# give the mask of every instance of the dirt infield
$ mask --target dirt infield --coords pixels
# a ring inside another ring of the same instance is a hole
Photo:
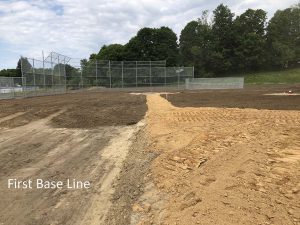
[[[148,95],[147,100],[149,110],[147,114],[147,127],[152,144],[151,150],[157,151],[159,155],[154,161],[151,168],[151,176],[155,185],[141,197],[135,208],[142,224],[186,224],[186,220],[191,224],[299,224],[300,220],[300,192],[300,144],[299,140],[300,130],[300,110],[267,110],[227,108],[221,108],[226,104],[227,106],[234,102],[228,103],[226,95],[220,91],[208,99],[216,107],[206,107],[194,108],[186,106],[195,104],[195,99],[202,99],[203,93],[186,93],[167,96],[171,101],[178,105],[184,104],[185,108],[175,107],[158,95]],[[221,105],[216,105],[215,95],[225,96]],[[151,205],[151,210],[145,210],[144,205]],[[273,106],[278,109],[275,97]],[[255,108],[260,108],[266,104],[262,103]],[[285,103],[287,107],[294,107],[289,103]],[[291,101],[300,103],[298,98]],[[242,102],[238,102],[233,106],[237,107]],[[269,101],[269,108],[273,105]],[[148,193],[159,193],[159,199],[157,194]]]
[[[300,85],[279,85],[277,86],[258,86],[248,87],[244,89],[238,90],[214,90],[192,91],[186,91],[178,95],[168,95],[167,97],[170,102],[174,105],[180,107],[201,107],[234,108],[247,108],[258,109],[281,110],[300,110],[300,95],[274,95],[276,93],[286,93],[291,90],[295,93],[300,93]],[[166,97],[165,94],[161,96]],[[269,94],[274,94],[272,95],[267,95]]]
[[[155,93],[147,93],[136,95],[113,92],[90,92],[24,99],[0,101],[0,214],[0,225],[49,225],[73,224],[78,225],[103,224],[113,225],[188,224],[243,224],[250,225],[255,224],[294,225],[300,224],[300,96],[269,96],[264,94],[282,92],[291,88],[297,90],[296,86],[280,87],[260,88],[255,87],[241,90],[187,92],[162,95]],[[21,180],[35,179],[56,180],[76,179],[89,181],[92,187],[88,189],[8,189],[8,182],[10,178]]]
[[[147,109],[145,102],[145,96],[132,96],[126,93],[117,93],[113,92],[109,93],[103,92],[82,92],[80,93],[52,96],[39,97],[22,99],[8,100],[4,100],[0,101],[0,126],[5,126],[14,127],[27,124],[38,119],[44,118],[52,114],[64,110],[59,115],[51,120],[51,125],[59,128],[91,128],[101,126],[126,125],[134,124],[142,119]],[[14,118],[5,118],[5,116],[9,116]]]
[[[143,127],[143,123],[135,124],[142,120],[147,108],[145,96],[134,96],[124,93],[88,93],[82,93],[23,99],[4,101],[0,101],[0,200],[0,225],[17,225],[22,224],[26,225],[63,224],[105,224],[105,216],[110,206],[110,198],[114,191],[113,183],[118,176],[137,132]],[[15,179],[23,181],[42,179],[46,181],[64,181],[63,189],[55,188],[39,189],[33,184],[31,189],[24,186],[20,189],[8,188],[8,179]],[[92,188],[84,189],[70,189],[66,187],[67,179],[79,181],[89,181]],[[129,155],[127,160],[131,160]]]

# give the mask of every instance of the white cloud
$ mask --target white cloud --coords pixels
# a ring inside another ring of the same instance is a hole
[[[187,22],[199,17],[202,11],[206,9],[212,11],[222,1],[188,0],[25,0],[21,1],[17,0],[0,1],[0,68],[15,67],[17,61],[20,55],[35,57],[41,58],[41,51],[49,52],[53,50],[70,56],[76,58],[88,57],[92,52],[98,52],[102,44],[119,43],[125,44],[140,28],[147,26],[151,27],[170,26],[178,35]],[[286,8],[296,2],[293,0],[259,0],[245,0],[241,1],[233,0],[224,1],[236,14],[240,14],[248,8],[261,8],[269,12],[269,18],[278,9]]]

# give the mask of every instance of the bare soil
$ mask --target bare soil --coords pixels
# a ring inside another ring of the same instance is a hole
[[[53,225],[72,224],[105,224],[105,217],[111,205],[111,198],[114,191],[113,183],[119,175],[121,169],[137,133],[144,126],[142,122],[135,124],[142,120],[147,108],[144,96],[134,96],[124,93],[95,93],[83,92],[85,93],[0,101],[0,225],[43,225],[49,224]],[[61,189],[8,189],[8,179],[29,180],[41,179],[51,181],[62,181],[66,184],[67,179],[73,179],[91,182],[91,189],[67,189],[66,185]]]
[[[192,91],[185,91],[180,94],[171,95],[167,95],[167,99],[174,105],[178,107],[206,107],[229,108],[247,108],[258,109],[281,110],[300,110],[300,96],[294,94],[300,93],[300,85],[278,85],[276,86],[249,86],[244,89],[234,90],[214,90]],[[293,95],[287,94],[289,90],[293,90]],[[166,98],[166,95],[162,95],[162,97]],[[287,93],[284,95],[282,94]]]
[[[300,224],[300,95],[265,95],[273,93],[283,93],[291,89],[296,93],[300,92],[299,85],[286,86],[250,87],[243,90],[207,91],[160,94],[146,93],[138,95],[116,92],[84,92],[64,95],[0,101],[0,225],[47,225],[73,224],[78,225],[101,224],[117,225],[138,224],[225,224],[257,224],[294,225]],[[91,181],[91,189],[77,190],[64,189],[22,190],[7,189],[8,178],[23,179],[66,180],[67,178]]]
[[[82,92],[78,93],[68,94],[62,95],[38,97],[22,99],[8,100],[0,100],[0,118],[8,116],[16,115],[16,113],[25,113],[21,116],[12,116],[15,118],[7,118],[0,120],[0,126],[10,127],[11,128],[27,124],[38,119],[44,118],[63,109],[64,111],[57,116],[51,119],[51,126],[59,128],[92,128],[100,126],[129,125],[135,124],[142,119],[147,109],[145,102],[145,96],[132,96],[127,93],[105,92]]]
[[[246,90],[242,91],[208,91],[196,93],[183,93],[167,96],[169,101],[157,94],[147,95],[148,110],[146,119],[148,136],[152,144],[152,149],[160,155],[153,161],[150,174],[154,185],[149,182],[150,189],[144,193],[133,207],[136,217],[140,218],[138,224],[268,224],[300,224],[300,125],[299,96],[278,96],[271,96],[267,98],[262,95],[266,90]]]

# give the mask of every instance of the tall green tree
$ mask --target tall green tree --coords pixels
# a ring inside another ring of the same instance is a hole
[[[153,33],[154,33],[152,28],[143,28],[138,31],[137,35],[130,39],[129,41],[125,46],[125,51],[126,59],[131,60],[154,60],[154,55],[153,57],[154,49],[154,40],[153,42],[154,37]]]
[[[17,77],[17,70],[15,69],[2,69],[4,70],[0,70],[0,78],[1,76],[4,77]]]
[[[225,71],[225,73],[231,70],[234,59],[234,40],[233,19],[234,15],[226,5],[220,4],[213,12],[213,23],[212,27],[213,43],[213,49],[212,58],[214,66],[212,69],[217,74],[222,75]]]
[[[262,67],[266,61],[265,47],[266,41],[265,32],[266,16],[266,12],[260,9],[257,10],[249,9],[248,10],[236,18],[234,22],[234,34],[235,42],[234,40],[235,47],[234,52],[235,58],[234,63],[234,67],[239,71],[256,70]]]
[[[197,21],[191,21],[185,26],[181,32],[180,37],[180,45],[179,43],[181,56],[182,63],[186,65],[193,66],[196,61],[197,61],[197,57],[195,57],[192,53],[192,49],[194,48],[198,48],[199,43],[198,36],[198,25],[199,25]]]
[[[192,21],[188,23],[182,31],[180,37],[180,51],[182,60],[182,64],[189,66],[195,66],[195,74],[200,77],[208,75],[210,70],[211,65],[212,47],[212,30],[210,25],[207,21],[208,12],[204,11],[201,18],[196,21]]]
[[[173,30],[167,27],[162,27],[158,29],[154,29],[154,54],[156,59],[159,60],[165,60],[167,61],[167,65],[171,66],[175,66],[178,62],[179,58],[178,59],[179,54],[179,50],[177,42],[177,36],[173,31]]]
[[[176,65],[178,58],[178,50],[177,37],[175,33],[171,29],[167,27],[162,27],[158,29],[154,28],[144,28],[138,31],[137,35],[130,40],[125,46],[125,55],[127,60],[167,60],[168,65]]]
[[[22,77],[21,66],[21,59],[19,59],[17,65],[16,69],[6,69],[0,70],[0,76],[7,77]],[[31,66],[28,61],[29,60],[27,60],[23,58],[24,61],[30,65],[30,69],[31,67]]]
[[[269,65],[279,67],[286,68],[297,65],[300,60],[300,4],[296,5],[296,6],[288,8],[284,10],[278,10],[273,17],[269,22],[267,29],[267,38],[269,57]]]
[[[119,44],[112,44],[110,45],[105,45],[102,47],[97,55],[96,54],[92,54],[90,57],[90,59],[92,58],[102,60],[107,60],[122,61],[124,58],[124,50],[125,50],[123,45]]]

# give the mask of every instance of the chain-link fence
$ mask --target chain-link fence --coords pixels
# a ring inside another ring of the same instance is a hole
[[[39,96],[52,94],[63,93],[66,91],[66,77],[65,64],[58,62],[51,62],[21,57],[21,64],[23,81],[23,87],[26,92],[24,95],[28,97],[33,96]]]
[[[26,97],[25,94],[26,93],[25,89],[23,85],[25,83],[24,81],[25,79],[21,77],[0,77],[0,99],[7,99],[21,97]]]
[[[173,89],[184,89],[186,79],[194,77],[194,67],[166,67],[166,61],[116,61],[100,60],[94,61],[80,60],[80,65],[72,63],[73,59],[53,52],[43,60],[21,57],[21,65],[22,77],[16,78],[3,78],[0,81],[0,98],[28,97],[58,94],[65,93],[70,90],[79,89],[86,89],[92,87],[98,87],[109,90],[127,89],[135,91],[138,88],[148,88],[160,90]]]
[[[164,87],[168,86],[178,87],[184,85],[185,79],[194,77],[194,71],[193,67],[166,67],[166,61],[96,61],[94,62],[90,62],[80,67],[69,67],[70,71],[67,71],[67,85],[68,89],[75,89],[93,87],[93,86],[109,88],[122,88],[145,87]]]
[[[189,90],[206,89],[242,89],[244,86],[244,78],[242,77],[224,77],[222,78],[192,78],[186,79],[186,86],[185,88]]]

